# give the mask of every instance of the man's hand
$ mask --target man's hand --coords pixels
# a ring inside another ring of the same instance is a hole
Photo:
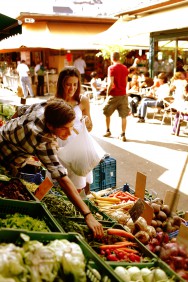
[[[94,237],[98,237],[100,238],[104,236],[104,232],[103,229],[102,224],[101,224],[96,220],[92,214],[91,212],[90,214],[88,214],[85,218],[85,220],[89,228],[93,231]]]

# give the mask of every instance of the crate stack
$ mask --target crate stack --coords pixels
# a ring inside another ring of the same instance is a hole
[[[116,187],[116,159],[112,158],[114,157],[106,156],[108,157],[103,158],[99,164],[93,169],[93,182],[90,186],[90,190],[93,191],[99,191],[107,188],[111,188]]]

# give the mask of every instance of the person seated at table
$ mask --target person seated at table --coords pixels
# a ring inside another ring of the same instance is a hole
[[[182,72],[176,72],[172,78],[171,80],[170,87],[170,92],[173,92],[173,94],[175,101],[173,102],[176,102],[177,100],[178,104],[180,100],[184,100],[184,90],[187,84],[187,82],[185,78],[185,74]]]
[[[129,83],[132,79],[132,76],[135,74],[139,75],[139,69],[136,67],[132,66],[128,69],[129,72],[128,77],[128,81]]]
[[[127,82],[126,91],[126,92],[128,95],[129,105],[131,109],[131,113],[134,117],[137,112],[137,108],[139,103],[141,99],[141,96],[139,94],[139,76],[136,74],[135,73],[132,77],[132,80],[129,82]]]
[[[153,78],[151,78],[149,72],[147,71],[143,73],[141,80],[142,80],[140,84],[140,88],[147,88],[153,86],[154,82]]]
[[[178,107],[176,108],[177,112],[176,115],[174,119],[174,124],[172,134],[175,135],[179,136],[180,130],[181,125],[182,121],[188,121],[188,84],[186,84],[184,91],[184,100],[179,103],[180,104],[176,103],[177,104],[173,107]],[[186,127],[184,131],[185,134],[188,134],[188,127]]]
[[[163,108],[163,99],[167,96],[169,96],[170,89],[168,83],[168,79],[165,73],[160,73],[158,76],[158,81],[160,85],[159,87],[156,87],[152,89],[149,93],[146,98],[143,98],[138,108],[138,115],[139,119],[138,122],[140,123],[144,123],[147,110],[147,107],[159,107]]]
[[[93,96],[94,100],[97,100],[98,96],[103,94],[105,93],[106,87],[101,80],[101,79],[98,78],[98,75],[96,71],[93,71],[90,76],[91,76],[92,80],[91,78],[90,84],[93,92]]]

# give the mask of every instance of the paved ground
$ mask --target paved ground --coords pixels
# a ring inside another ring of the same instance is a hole
[[[121,187],[125,182],[129,183],[133,187],[135,186],[136,174],[138,171],[144,173],[147,177],[146,188],[159,196],[163,198],[167,190],[174,191],[180,183],[179,191],[180,197],[178,207],[179,210],[188,210],[188,206],[187,202],[188,198],[188,164],[186,167],[182,180],[180,179],[188,154],[188,135],[183,134],[182,130],[179,137],[171,135],[171,127],[169,123],[169,119],[167,119],[164,125],[160,125],[161,117],[157,115],[154,121],[151,117],[151,113],[147,116],[150,118],[146,120],[146,123],[142,124],[136,123],[137,119],[132,117],[128,117],[127,124],[127,133],[126,131],[127,142],[121,142],[118,138],[121,125],[120,120],[116,112],[113,114],[111,121],[111,128],[112,136],[109,138],[102,137],[105,131],[105,120],[101,110],[103,106],[100,101],[97,105],[91,102],[91,113],[94,125],[92,134],[106,152],[116,159],[117,163],[117,187]],[[0,101],[16,104],[20,104],[20,98],[13,93],[12,92],[0,89]],[[37,98],[29,98],[26,103],[30,104],[47,99],[49,96]],[[183,124],[182,128],[183,130],[187,124]]]

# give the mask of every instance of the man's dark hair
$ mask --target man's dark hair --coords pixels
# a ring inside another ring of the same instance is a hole
[[[72,106],[67,103],[62,99],[57,99],[57,98],[52,100],[52,99],[48,101],[46,106],[45,107],[44,115],[45,121],[45,123],[47,123],[55,128],[59,128],[64,126],[68,123],[72,122],[75,118],[75,112]]]

